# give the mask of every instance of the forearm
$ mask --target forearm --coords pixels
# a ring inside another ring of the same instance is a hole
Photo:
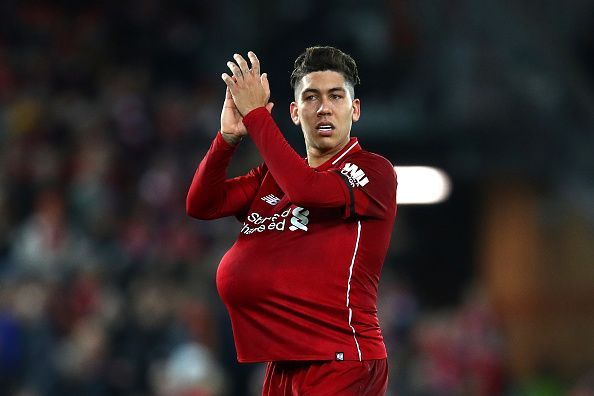
[[[188,215],[200,219],[210,219],[217,218],[232,214],[232,210],[242,205],[240,202],[234,202],[242,198],[237,194],[233,194],[227,180],[227,169],[236,147],[226,142],[223,134],[218,133],[205,156],[198,166],[189,189],[186,201],[186,210]],[[235,199],[229,199],[231,195],[236,195]]]
[[[283,191],[289,198],[292,203],[304,206],[331,207],[339,207],[344,205],[347,201],[340,177],[330,172],[319,172],[308,166],[305,162],[292,148],[283,136],[275,122],[265,108],[261,107],[252,111],[245,116],[243,120],[250,136],[258,148],[269,170]]]

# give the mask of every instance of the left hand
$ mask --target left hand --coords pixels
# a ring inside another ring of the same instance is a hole
[[[250,69],[246,60],[239,54],[234,54],[234,59],[236,63],[230,61],[227,64],[233,75],[232,77],[226,73],[222,73],[222,78],[229,89],[236,107],[242,116],[244,116],[254,109],[268,105],[268,101],[270,96],[270,90],[266,72],[260,76],[260,63],[254,52],[250,51],[248,54],[252,67]]]

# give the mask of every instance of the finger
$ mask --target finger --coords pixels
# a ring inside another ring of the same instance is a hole
[[[260,63],[258,58],[254,52],[250,51],[248,52],[248,56],[250,60],[252,68],[252,70],[255,75],[259,75],[260,73]]]
[[[227,89],[229,92],[230,93],[231,88],[236,86],[234,85],[236,84],[233,78],[226,73],[222,73],[221,77],[227,86]]]
[[[234,54],[234,58],[237,63],[237,64],[241,70],[241,72],[245,75],[247,75],[249,72],[249,68],[247,63],[245,59],[239,54]]]
[[[228,86],[226,89],[226,94],[225,99],[232,99],[232,95],[230,90]]]
[[[265,106],[268,112],[271,113],[272,111],[273,106],[274,108],[274,103],[272,102],[270,102]]]
[[[260,76],[261,83],[265,91],[267,97],[271,96],[270,95],[270,90],[268,78],[267,73],[265,73]]]
[[[226,63],[232,73],[235,80],[236,81],[239,79],[243,78],[243,74],[239,67],[233,62],[230,61]]]

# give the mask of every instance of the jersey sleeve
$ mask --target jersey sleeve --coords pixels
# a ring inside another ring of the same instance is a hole
[[[349,200],[344,189],[341,177],[333,171],[319,171],[307,165],[303,160],[292,148],[285,139],[273,119],[264,106],[253,110],[244,117],[243,121],[251,137],[263,158],[268,169],[281,189],[293,204],[306,207],[343,207]]]
[[[396,199],[397,179],[395,171],[391,163],[381,156],[369,153],[362,153],[355,155],[343,163],[335,172],[342,177],[345,194],[349,197],[345,207],[344,217],[358,217],[383,218],[396,215]]]
[[[244,217],[248,210],[257,192],[266,168],[262,165],[249,171],[246,175],[227,179],[227,169],[233,155],[235,148],[224,141],[220,133],[215,137],[207,153],[200,163],[195,173],[186,198],[186,211],[189,216],[204,220],[213,219],[229,216]]]

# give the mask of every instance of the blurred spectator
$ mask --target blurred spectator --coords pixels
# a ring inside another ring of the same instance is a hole
[[[427,313],[415,327],[415,344],[418,351],[413,362],[414,394],[465,395],[503,395],[506,385],[505,381],[503,339],[492,309],[485,299],[482,290],[474,289],[467,296],[461,307],[454,311]]]
[[[159,372],[157,367],[153,367],[153,381],[157,395],[170,396],[206,396],[221,395],[223,387],[221,370],[207,348],[195,343],[189,343],[178,346],[174,351]]]
[[[65,210],[64,196],[53,190],[41,192],[38,196],[33,213],[16,232],[13,242],[13,259],[17,271],[48,277],[56,276],[73,266],[84,266],[87,259],[87,253],[86,242],[81,234],[74,233],[69,226]]]

